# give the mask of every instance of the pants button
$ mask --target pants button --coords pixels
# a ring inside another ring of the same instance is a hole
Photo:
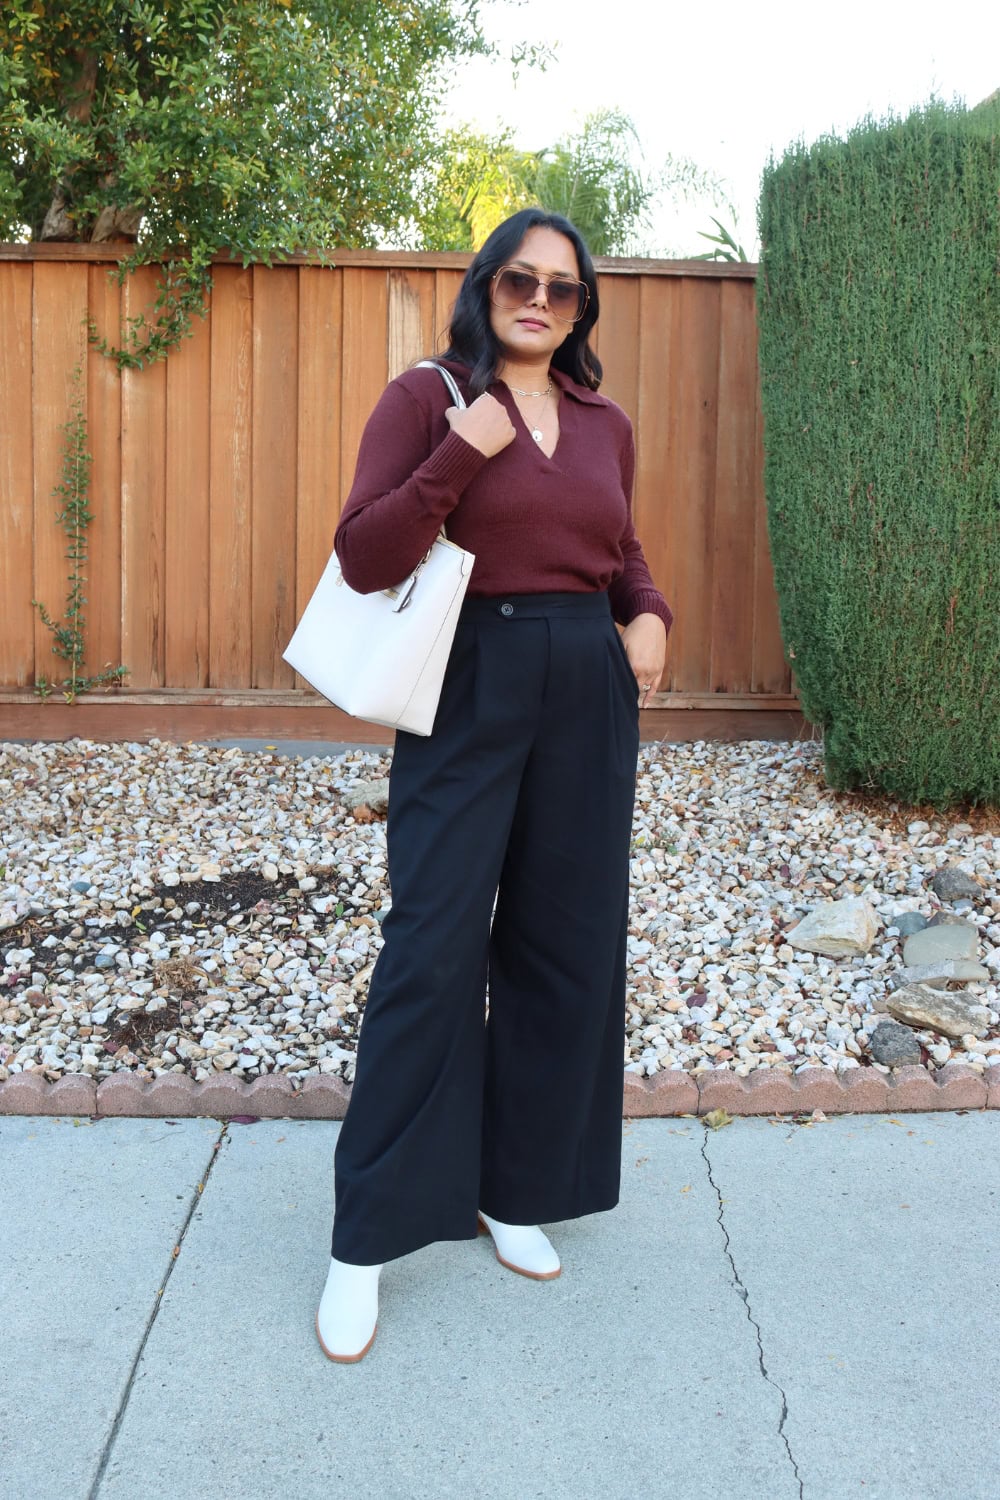
[[[500,605],[500,611],[501,615],[508,617],[512,616],[514,612],[514,607],[510,602],[505,602]]]

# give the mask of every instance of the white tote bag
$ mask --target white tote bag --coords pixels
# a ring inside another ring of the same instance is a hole
[[[337,556],[333,553],[283,655],[286,661],[329,701],[352,716],[424,736],[432,732],[443,679],[475,557],[446,538],[443,528],[427,553],[411,574],[396,587],[361,595],[344,582]],[[457,408],[466,404],[449,371],[431,361],[419,362],[440,372]]]

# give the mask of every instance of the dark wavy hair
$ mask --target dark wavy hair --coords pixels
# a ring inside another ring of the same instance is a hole
[[[570,327],[569,335],[552,356],[551,364],[580,384],[596,391],[603,376],[601,363],[587,341],[599,315],[599,300],[596,275],[590,254],[577,228],[564,217],[537,207],[520,210],[498,226],[487,239],[466,272],[453,308],[448,334],[449,346],[443,357],[465,364],[471,370],[470,393],[473,399],[488,388],[503,361],[503,351],[490,324],[490,288],[494,273],[514,257],[528,230],[547,227],[563,235],[574,245],[581,279],[588,288],[589,300],[582,318]]]

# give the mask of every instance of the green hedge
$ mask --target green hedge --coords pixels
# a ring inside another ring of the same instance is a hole
[[[1000,108],[994,101],[974,111],[934,103],[903,120],[865,121],[846,137],[793,147],[764,173],[760,206],[762,253],[758,295],[769,534],[785,645],[806,716],[824,730],[825,771],[831,787],[881,790],[912,804],[1000,803]]]

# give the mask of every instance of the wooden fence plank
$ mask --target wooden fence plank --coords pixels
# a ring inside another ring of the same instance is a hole
[[[653,578],[676,616],[668,642],[666,669],[661,687],[665,692],[677,686],[678,670],[676,648],[680,627],[676,580],[685,563],[675,555],[675,529],[678,515],[688,500],[679,490],[676,473],[682,437],[679,414],[670,393],[677,383],[675,370],[682,360],[680,345],[680,282],[664,280],[643,282],[640,289],[639,316],[644,335],[636,351],[639,370],[637,436],[637,470],[634,521]]]
[[[316,742],[316,753],[324,753],[325,747],[343,743],[390,744],[393,731],[350,717],[316,700],[291,704],[287,693],[254,693],[233,702],[205,703],[196,689],[186,692],[82,698],[73,709],[60,702],[38,703],[30,694],[13,703],[0,694],[0,739],[21,737],[57,741],[80,735],[98,741],[166,739],[179,741],[235,738]],[[664,707],[642,711],[639,728],[641,741],[676,743],[693,740],[771,739],[783,741],[815,738],[815,733],[798,711],[753,706],[737,709],[716,706],[709,710]]]
[[[448,345],[448,333],[453,307],[463,280],[464,272],[457,270],[440,269],[435,273],[434,284],[435,289],[434,302],[433,346],[434,353],[444,353]]]
[[[123,664],[122,637],[121,377],[116,361],[91,347],[87,362],[88,398],[88,439],[93,460],[91,476],[91,509],[93,516],[88,538],[89,547],[86,619],[87,671],[93,674]],[[121,290],[109,266],[98,263],[89,266],[89,312],[98,335],[117,346],[121,333]]]
[[[211,341],[209,323],[195,319],[190,336],[169,356],[167,366],[166,452],[165,484],[166,508],[165,615],[166,680],[175,687],[202,687],[208,685],[210,668],[209,608],[210,594],[210,407]]]
[[[748,691],[752,675],[753,647],[754,557],[746,537],[746,497],[753,492],[756,451],[756,342],[752,283],[731,281],[720,284],[719,380],[714,519],[712,542],[710,689],[719,692]]]
[[[67,537],[55,518],[63,503],[52,491],[61,483],[66,436],[63,428],[71,420],[73,403],[79,392],[87,397],[83,369],[86,356],[87,265],[37,264],[34,269],[33,294],[33,366],[32,389],[34,548],[33,597],[43,603],[54,619],[61,622],[64,618],[71,565],[67,559]],[[69,666],[52,653],[53,637],[35,613],[35,673],[50,679],[63,679]]]
[[[387,275],[356,269],[347,269],[342,272],[344,297],[341,429],[341,494],[345,499],[352,484],[358,449],[364,426],[388,380],[388,300]]]
[[[417,360],[433,352],[434,333],[435,290],[433,272],[414,272],[392,269],[388,275],[388,379],[392,379],[407,369]]]
[[[122,653],[132,688],[163,685],[165,678],[165,466],[166,364],[161,360],[140,370],[125,369],[122,374]],[[150,311],[157,294],[157,272],[151,267],[137,270],[124,287],[124,316],[126,320]]]
[[[640,283],[637,277],[604,279],[599,286],[601,310],[595,332],[600,331],[599,356],[605,373],[600,392],[624,407],[635,427],[638,419],[639,403],[640,296]]]
[[[785,655],[781,634],[778,602],[768,536],[767,507],[763,479],[764,435],[758,372],[755,396],[755,455],[752,492],[745,496],[741,526],[748,538],[751,531],[751,511],[755,580],[753,623],[754,654],[751,687],[754,691],[770,692],[792,689],[794,679]]]
[[[714,262],[698,260],[594,256],[594,265],[599,274],[606,276],[641,274],[644,278],[661,277],[705,278],[718,281],[724,279],[755,279],[759,268],[754,262]],[[454,251],[420,252],[406,250],[338,249],[332,254],[333,263],[342,268],[373,268],[381,271],[394,266],[410,269],[443,269],[456,271],[459,278],[472,259],[471,253]],[[118,261],[131,253],[131,246],[111,242],[80,244],[62,242],[36,243],[0,243],[0,260],[59,261]],[[315,253],[295,252],[277,263],[286,266],[325,265]],[[220,252],[212,257],[212,265],[232,265],[241,260],[241,256]]]
[[[298,317],[298,272],[294,267],[278,271],[254,267],[252,505],[251,596],[251,686],[265,688],[292,686],[294,673],[281,656],[295,626],[295,545],[296,537]]]
[[[29,264],[0,264],[0,499],[0,555],[6,580],[31,580],[33,567],[34,519],[32,391],[32,299],[33,267]],[[3,628],[0,632],[0,681],[20,687],[33,681],[35,657],[35,614],[28,589],[11,587],[8,581],[4,588]]]
[[[672,413],[676,413],[678,440],[672,456],[671,476],[677,487],[678,505],[673,515],[672,534],[676,560],[673,607],[677,617],[672,687],[689,692],[708,690],[710,676],[715,470],[717,439],[718,393],[719,283],[692,280],[680,282],[679,345],[684,361],[675,363],[667,393]]]
[[[330,556],[339,508],[340,470],[340,426],[343,272],[304,267],[299,274],[298,404],[295,618],[299,618]],[[296,675],[296,686],[303,687],[305,681]]]
[[[210,459],[210,560],[209,681],[216,687],[246,686],[250,680],[250,617],[252,381],[252,270],[220,266],[214,270],[211,314]]]

